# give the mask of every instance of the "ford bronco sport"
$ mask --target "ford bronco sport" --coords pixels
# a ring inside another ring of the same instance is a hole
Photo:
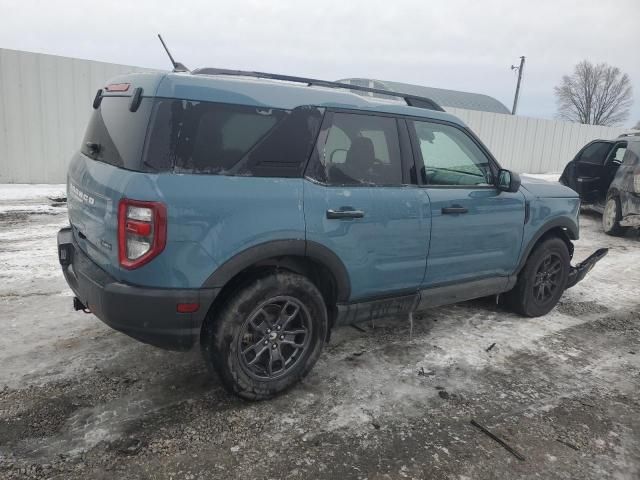
[[[207,363],[215,369],[225,386],[243,398],[265,399],[289,387],[311,371],[333,326],[377,318],[409,314],[430,307],[501,293],[515,311],[527,316],[544,315],[554,307],[565,289],[578,282],[607,251],[602,249],[572,268],[573,240],[578,238],[579,197],[565,186],[524,178],[501,167],[485,146],[461,121],[428,99],[330,82],[251,72],[202,69],[189,73],[143,73],[117,77],[95,95],[94,108],[80,151],[73,157],[68,172],[68,213],[71,226],[58,232],[59,259],[77,310],[90,311],[110,326],[146,343],[183,351],[199,344]],[[398,99],[360,96],[351,90],[378,92]]]

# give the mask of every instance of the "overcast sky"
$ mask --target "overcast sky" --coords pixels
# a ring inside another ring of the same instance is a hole
[[[517,75],[508,68],[523,55],[527,56],[518,114],[552,119],[555,114],[554,86],[582,59],[612,64],[629,74],[633,82],[635,100],[628,127],[640,120],[640,0],[527,1],[505,0],[465,1],[461,0],[367,1],[342,0],[306,1],[187,0],[158,2],[148,0],[66,1],[0,0],[0,47],[157,68],[169,68],[168,60],[154,34],[161,32],[176,58],[189,67],[210,66],[268,71],[329,79],[360,76],[489,94],[511,108]]]

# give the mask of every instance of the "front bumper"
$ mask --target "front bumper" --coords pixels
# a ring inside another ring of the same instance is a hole
[[[78,246],[69,227],[60,230],[57,237],[59,258],[66,281],[80,302],[102,321],[111,327],[143,342],[167,349],[176,350],[189,350],[199,338],[201,327],[207,312],[220,289],[172,289],[140,287],[119,282],[93,262]],[[177,303],[197,303],[201,306],[196,313],[177,313]]]
[[[608,248],[601,248],[597,250],[586,259],[575,266],[571,266],[568,279],[567,288],[571,288],[583,279],[588,274],[598,261],[600,261],[608,252]]]

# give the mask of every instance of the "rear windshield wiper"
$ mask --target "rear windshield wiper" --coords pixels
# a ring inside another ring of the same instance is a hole
[[[97,158],[102,149],[102,145],[99,143],[89,141],[85,143],[86,148],[87,146],[88,153],[91,157],[96,158]]]

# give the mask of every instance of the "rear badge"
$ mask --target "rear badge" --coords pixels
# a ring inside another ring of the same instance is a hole
[[[89,205],[94,205],[95,203],[95,199],[81,190],[72,183],[70,183],[70,190],[74,197],[79,200]]]
[[[102,238],[100,241],[101,246],[105,248],[105,249],[112,250],[112,245],[104,240]]]

